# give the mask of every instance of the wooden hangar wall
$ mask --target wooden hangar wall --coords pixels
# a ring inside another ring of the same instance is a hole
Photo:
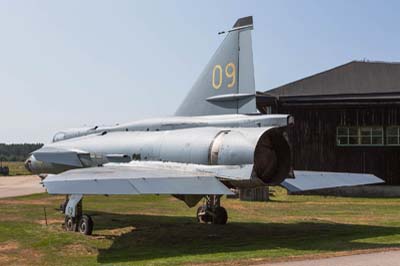
[[[290,84],[291,88],[279,88],[263,93],[259,93],[257,97],[257,107],[263,113],[280,113],[291,114],[294,118],[295,123],[288,131],[293,150],[294,169],[305,170],[372,173],[384,179],[387,184],[400,185],[400,81],[398,85],[398,92],[392,92],[380,91],[378,86],[375,92],[362,93],[364,88],[360,88],[357,93],[350,93],[334,94],[330,90],[312,96],[300,87],[305,85],[300,83],[298,91],[303,91],[305,94],[291,95],[291,91],[298,89],[295,82]],[[364,73],[348,73],[345,75],[361,75]],[[307,82],[312,83],[313,75]],[[320,84],[326,84],[328,78]],[[336,71],[341,66],[329,71]],[[323,75],[329,74],[327,70]],[[347,79],[340,76],[338,78]],[[320,81],[322,77],[317,77]]]

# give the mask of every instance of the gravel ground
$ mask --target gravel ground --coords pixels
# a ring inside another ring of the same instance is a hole
[[[14,176],[6,177],[0,176],[0,198],[4,198],[18,196],[26,195],[45,192],[45,190],[40,183],[40,178],[37,176],[31,175],[29,176]]]

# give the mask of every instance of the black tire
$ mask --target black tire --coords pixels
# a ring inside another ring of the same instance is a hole
[[[77,225],[76,218],[69,216],[65,216],[65,220],[64,225],[66,231],[71,231],[76,232],[77,230]]]
[[[90,216],[88,215],[84,215],[80,218],[78,226],[78,231],[83,234],[86,235],[91,235],[93,230],[93,222]]]
[[[216,207],[214,213],[215,214],[213,218],[213,224],[223,225],[227,223],[228,217],[226,209],[222,207]]]

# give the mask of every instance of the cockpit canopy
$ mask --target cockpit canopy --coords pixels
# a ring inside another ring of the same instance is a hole
[[[97,132],[99,128],[98,126],[94,126],[96,127],[91,127],[75,128],[69,129],[62,131],[56,133],[53,138],[52,142],[56,142],[69,139],[87,135]]]

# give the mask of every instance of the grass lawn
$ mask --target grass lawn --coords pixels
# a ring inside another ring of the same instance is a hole
[[[229,223],[224,226],[197,224],[194,216],[195,208],[189,209],[181,202],[171,197],[163,196],[118,196],[112,197],[96,196],[84,198],[84,211],[92,215],[95,225],[94,236],[88,237],[75,233],[64,232],[60,227],[64,216],[54,209],[64,198],[44,194],[0,200],[0,265],[8,264],[22,265],[26,264],[41,265],[93,265],[97,264],[120,265],[190,265],[199,263],[225,265],[247,265],[251,262],[272,261],[302,256],[315,257],[364,251],[374,249],[386,249],[400,247],[400,199],[372,199],[307,196],[287,196],[283,189],[279,189],[271,202],[242,202],[236,199],[223,199],[223,205],[228,209]],[[49,226],[44,225],[44,206],[46,208]]]
[[[10,176],[23,175],[30,175],[30,172],[27,171],[24,166],[24,162],[3,162],[3,166],[8,166],[9,168],[10,173],[9,174]],[[0,177],[1,179],[1,175]]]

